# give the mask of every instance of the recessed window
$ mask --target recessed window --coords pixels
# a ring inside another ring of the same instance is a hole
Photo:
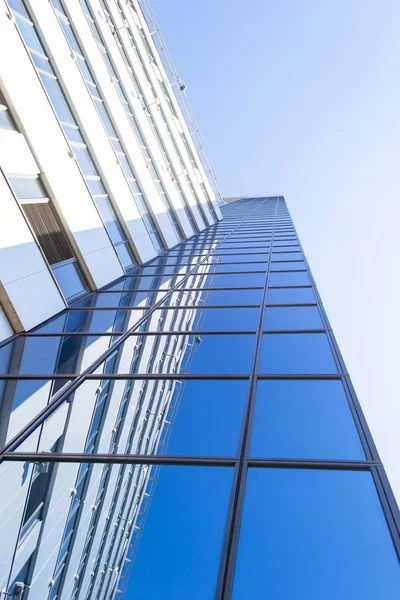
[[[10,176],[9,181],[11,186],[36,237],[37,241],[53,271],[55,277],[64,297],[68,300],[75,298],[84,292],[86,288],[82,272],[64,228],[54,206],[50,200],[39,178],[15,177]]]
[[[1,93],[0,94],[0,128],[15,130],[17,129],[14,122],[7,105]]]

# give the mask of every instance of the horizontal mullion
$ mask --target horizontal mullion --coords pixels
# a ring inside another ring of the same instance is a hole
[[[244,461],[248,466],[253,467],[297,468],[310,469],[310,468],[317,469],[364,470],[369,470],[373,467],[379,467],[383,464],[379,461],[362,461],[313,459],[291,459],[269,458],[245,458]]]
[[[175,292],[184,291],[200,291],[223,290],[243,290],[264,289],[261,287],[247,286],[245,287],[204,287],[182,288],[174,289]],[[137,292],[161,292],[161,290],[155,289],[122,289],[106,290],[99,290],[98,294],[99,293],[117,293],[124,292],[128,293]],[[169,294],[170,290],[166,290],[165,295]],[[312,287],[310,286],[296,286],[299,287]]]
[[[266,273],[266,268],[265,270],[241,271],[233,272],[229,271],[207,272],[203,272],[198,273],[196,272],[190,274],[196,276],[201,276],[218,275],[227,274],[232,275],[239,274],[241,275],[253,273]],[[181,275],[187,275],[187,273],[183,273],[175,272],[173,273],[167,272],[163,273],[145,274],[138,274],[137,277],[140,278],[168,277],[171,277]],[[202,263],[201,267],[202,266],[215,266],[219,264],[223,265],[227,263]],[[293,271],[287,270],[289,271],[283,271],[289,273]],[[245,263],[234,263],[237,264],[247,264]],[[135,277],[134,273],[131,277]],[[195,268],[197,265],[192,266]],[[294,272],[299,272],[298,270]]]
[[[239,334],[253,334],[257,332],[256,330],[206,330],[202,331],[198,330],[182,330],[166,331],[160,330],[144,331],[136,330],[129,335],[129,337],[136,337],[153,335],[172,335],[176,334],[187,335],[197,335],[201,333],[203,335],[225,334],[230,335]],[[126,334],[130,330],[128,329],[124,331],[94,332],[80,332],[74,331],[70,332],[64,331],[56,332],[30,333],[22,334],[22,336],[27,338],[40,337],[71,337],[69,336],[80,337],[121,336]],[[273,333],[277,333],[275,330]],[[317,330],[312,330],[313,332]],[[286,331],[281,332],[285,333]]]
[[[325,333],[328,331],[325,329],[311,329],[307,328],[309,329],[276,329],[278,330],[264,329],[263,328],[262,333],[269,334],[301,334],[308,333],[312,334],[317,333]],[[199,333],[201,332],[197,332],[195,333]]]
[[[209,457],[187,456],[144,455],[122,454],[96,454],[56,453],[29,453],[7,452],[2,454],[2,460],[6,461],[33,462],[74,463],[121,464],[139,464],[162,465],[182,465],[205,466],[227,466],[234,467],[239,461],[234,457]]]
[[[213,466],[234,466],[240,462],[236,457],[219,457],[197,456],[190,455],[182,456],[119,454],[98,454],[64,453],[6,452],[2,457],[4,461],[68,463],[127,464],[172,465]],[[382,467],[382,463],[378,461],[363,461],[312,459],[251,458],[245,458],[244,463],[249,467],[268,468],[292,468],[334,470],[369,470],[373,467]]]
[[[157,305],[157,310],[166,310],[164,309],[173,310],[193,309],[226,308],[259,308],[261,304],[241,304],[233,305],[229,304],[223,305],[205,305],[200,304],[196,305],[187,305],[165,306],[160,307]],[[69,308],[68,310],[78,311],[82,310],[87,311],[118,310],[135,310],[139,311],[145,309],[138,307],[126,305],[120,305],[122,306],[102,307],[83,307]],[[291,305],[285,304],[276,306],[313,306],[317,304],[309,304]],[[145,307],[149,309],[153,308],[155,305]]]
[[[85,380],[195,380],[199,379],[212,380],[248,380],[250,375],[244,374],[205,374],[187,373],[177,374],[176,372],[171,374],[159,373],[110,373],[106,374],[98,373],[90,373],[85,376]],[[0,381],[17,380],[72,380],[80,374],[52,374],[13,374],[0,375]],[[339,378],[330,376],[330,378]]]
[[[288,303],[284,304],[280,303],[276,303],[270,304],[267,302],[265,306],[270,307],[281,307],[285,308],[296,307],[311,307],[318,306],[317,302],[311,303]]]

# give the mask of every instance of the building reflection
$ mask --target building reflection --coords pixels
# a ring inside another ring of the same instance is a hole
[[[8,495],[2,495],[0,537],[8,540],[0,549],[1,578],[0,586],[12,595],[16,582],[25,581],[24,599],[49,598],[114,598],[122,572],[132,563],[156,483],[158,468],[151,465],[68,463],[46,462],[46,452],[154,455],[165,454],[185,383],[175,376],[189,372],[192,359],[202,341],[200,336],[192,335],[193,323],[199,329],[198,310],[207,300],[202,287],[215,267],[210,264],[202,265],[181,291],[177,291],[164,303],[165,307],[146,316],[146,312],[163,298],[194,266],[203,256],[158,258],[155,265],[143,268],[140,274],[122,279],[101,292],[94,293],[79,301],[69,309],[26,335],[17,336],[0,349],[2,373],[11,378],[1,380],[1,414],[0,440],[2,449],[80,374],[85,372],[127,332],[136,325],[135,335],[130,336],[93,371],[97,379],[87,379],[17,448],[17,452],[38,452],[43,462],[6,462],[0,465],[1,482]],[[117,373],[127,375],[153,373],[171,374],[172,379],[106,378]],[[183,332],[178,335],[155,335],[160,331]]]

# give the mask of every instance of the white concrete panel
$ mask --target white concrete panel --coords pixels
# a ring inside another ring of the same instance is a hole
[[[134,166],[135,175],[146,196],[151,195],[150,205],[160,225],[168,220],[149,172],[137,141],[124,110],[115,87],[109,75],[96,42],[91,32],[85,16],[79,4],[75,2],[66,2],[68,13],[73,23],[77,36],[89,62],[93,74],[110,111],[119,137],[125,150],[129,149],[129,155]],[[90,144],[96,153],[101,169],[120,212],[132,237],[147,233],[132,195],[121,170],[116,163],[116,158],[89,94],[86,92],[86,109],[80,97],[79,114],[85,117],[84,123]],[[96,121],[96,126],[90,129],[89,112]],[[82,79],[78,85],[84,86]],[[76,92],[74,96],[78,101]]]
[[[66,225],[73,235],[79,252],[84,256],[89,252],[112,245],[75,160],[69,156],[70,149],[59,123],[31,61],[29,55],[24,47],[15,24],[7,18],[5,12],[0,11],[0,23],[2,34],[0,38],[0,55],[13,55],[13,61],[3,61],[2,70],[2,83],[5,95],[21,129],[27,137],[40,171],[44,176],[46,186]],[[118,260],[116,261],[114,277],[118,277],[122,271]],[[40,6],[46,5],[48,11],[47,3],[41,2]],[[77,68],[74,64],[69,67]]]
[[[44,321],[65,308],[65,304],[52,279],[48,270],[38,272],[3,286],[23,326],[24,330],[28,330]]]
[[[30,149],[23,135],[17,131],[4,129],[0,128],[0,166],[7,175],[37,175],[40,170],[34,159]]]
[[[2,307],[0,305],[0,341],[4,340],[13,335],[14,332],[6,316]]]

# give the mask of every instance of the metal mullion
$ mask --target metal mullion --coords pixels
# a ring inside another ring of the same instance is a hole
[[[261,287],[252,287],[247,287],[208,287],[206,288],[202,287],[186,288],[182,288],[178,291],[207,291],[222,290],[226,291],[233,290],[245,290],[264,289]],[[117,289],[99,290],[100,293],[113,293],[130,292],[128,293],[137,292],[145,292],[164,291],[157,288],[149,289],[140,289],[136,288],[128,289],[121,288]],[[170,290],[166,290],[166,297],[169,293],[173,288]],[[186,274],[191,275],[192,273]],[[303,286],[306,287],[311,287],[309,286]]]
[[[272,304],[267,303],[265,307],[271,308],[282,307],[284,308],[289,307],[287,308],[294,307],[311,307],[318,306],[318,305],[317,301],[313,303],[289,303],[285,304],[279,303],[270,303]]]
[[[399,527],[400,519],[400,512],[395,498],[385,471],[382,465],[375,465],[371,470],[373,480],[381,506],[392,540],[398,558],[400,561],[400,531]]]
[[[233,574],[239,534],[240,522],[243,504],[247,473],[247,465],[244,460],[246,451],[246,445],[250,421],[251,411],[256,383],[256,372],[261,345],[264,310],[268,288],[269,268],[271,260],[271,247],[270,249],[268,262],[263,289],[263,295],[260,310],[258,329],[256,337],[252,367],[250,372],[249,381],[248,392],[244,409],[238,448],[238,457],[239,461],[236,487],[233,491],[234,497],[231,518],[227,525],[223,543],[226,553],[221,559],[217,587],[219,594],[215,597],[219,600],[230,597],[230,591],[233,579]],[[275,218],[280,199],[278,197],[275,202]],[[258,209],[261,208],[266,201],[258,205]]]
[[[35,431],[37,427],[53,414],[56,409],[63,404],[67,397],[79,387],[85,380],[86,375],[95,370],[125,342],[129,337],[133,333],[146,321],[149,315],[153,313],[156,308],[160,307],[164,300],[175,291],[194,273],[198,267],[204,263],[207,258],[215,249],[212,249],[205,255],[203,260],[196,265],[184,276],[182,280],[173,286],[158,303],[136,323],[121,336],[116,342],[112,342],[108,349],[95,360],[86,370],[79,374],[71,381],[71,374],[63,378],[70,382],[55,394],[51,402],[44,408],[13,438],[8,443],[4,448],[0,455],[0,465],[3,460],[4,453],[9,451],[16,447],[26,439],[29,435]]]
[[[315,469],[320,469],[324,470],[328,469],[337,470],[358,470],[371,471],[371,467],[382,467],[381,461],[357,460],[313,459],[260,458],[253,457],[251,458],[246,458],[245,463],[250,467],[255,467],[264,468],[268,467],[273,468],[292,468]]]
[[[342,380],[346,375],[338,371],[338,373],[328,374],[306,374],[302,373],[298,374],[257,374],[257,380],[296,380],[300,379],[305,380]]]
[[[265,270],[256,270],[254,271],[233,271],[235,272],[227,271],[209,272],[199,273],[199,275],[220,275],[224,274],[233,275],[239,274],[240,275],[254,273],[265,273]],[[174,272],[167,272],[159,274],[143,274],[137,273],[142,278],[153,277],[158,276],[167,277],[171,277],[179,275],[184,275],[184,273]],[[225,264],[223,263],[212,263],[212,267],[218,264]],[[287,274],[293,271],[283,271]],[[300,271],[294,271],[297,272],[302,272]],[[207,266],[207,263],[204,264]]]
[[[58,453],[45,453],[46,462],[57,463],[71,463],[124,464],[139,465],[137,464],[160,465],[181,465],[204,466],[225,466],[230,467],[235,466],[238,460],[234,457],[182,456],[175,456],[140,454],[112,454]],[[43,457],[43,453],[13,452],[4,452],[2,460],[16,462],[26,462],[33,463],[38,462],[38,456]]]
[[[327,330],[319,328],[320,329],[286,329],[288,330],[282,329],[278,330],[262,329],[262,333],[270,335],[274,335],[295,334],[319,334],[323,333],[327,334]],[[338,365],[335,360],[336,367]]]

